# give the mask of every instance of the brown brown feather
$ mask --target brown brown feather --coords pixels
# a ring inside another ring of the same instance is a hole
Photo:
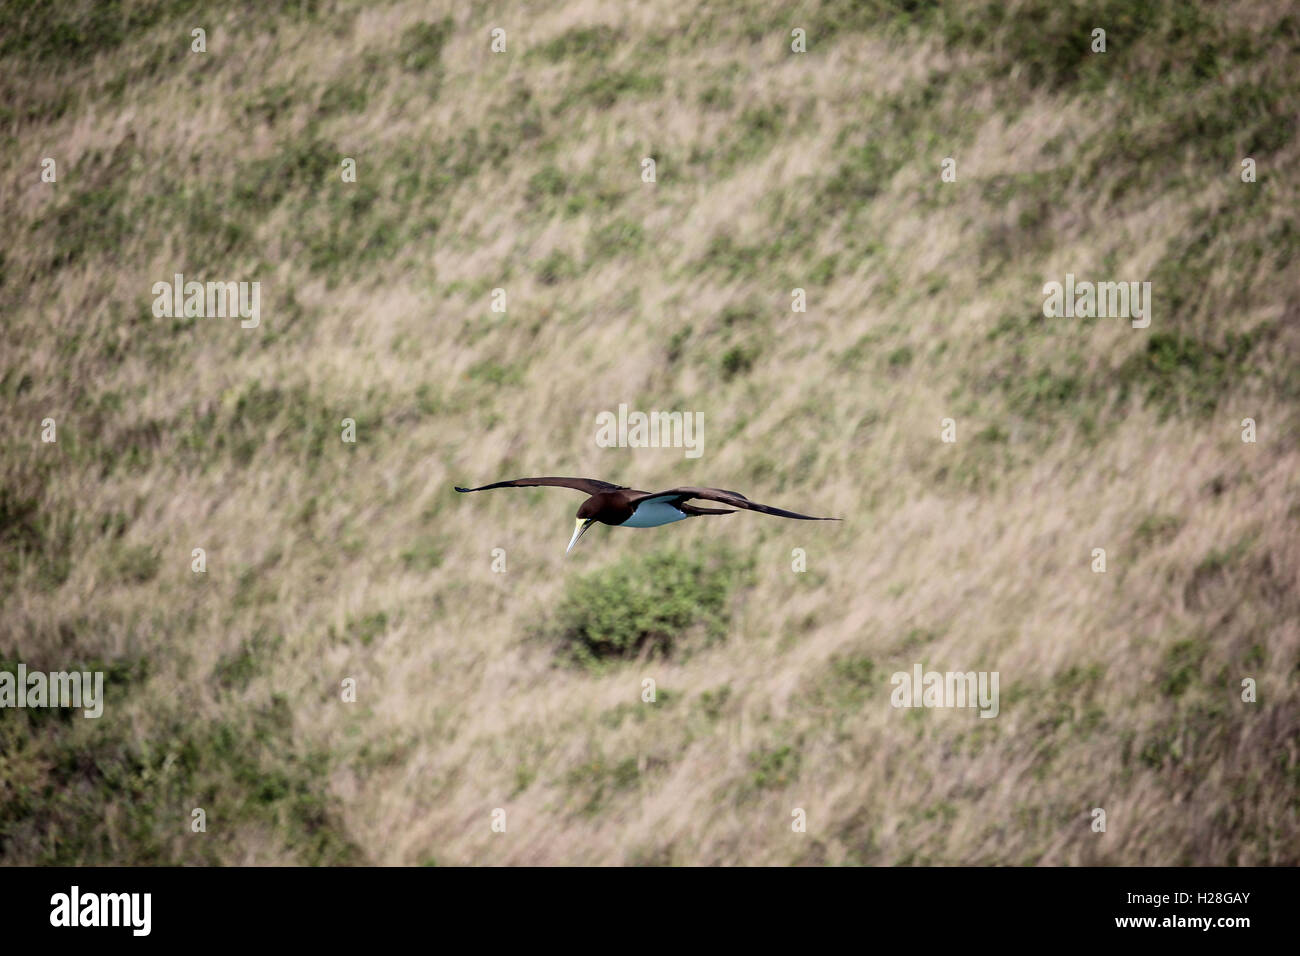
[[[466,493],[504,487],[556,486],[578,490],[590,495],[617,490],[622,490],[626,487],[596,479],[567,477],[536,477],[501,481],[474,488],[467,488],[456,486],[455,491]]]
[[[642,500],[653,498],[667,499],[680,506],[681,502],[692,498],[717,501],[732,507],[786,518],[802,520],[843,520],[838,518],[828,518],[811,516],[753,502],[738,493],[721,489],[698,487],[681,487],[658,492],[643,493],[631,500],[634,504]]]

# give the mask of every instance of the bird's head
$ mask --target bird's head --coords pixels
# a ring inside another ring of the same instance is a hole
[[[573,535],[566,550],[566,554],[571,552],[581,536],[596,520],[595,516],[598,510],[595,504],[589,498],[578,510]]]

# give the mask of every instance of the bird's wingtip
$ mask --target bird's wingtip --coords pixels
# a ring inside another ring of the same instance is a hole
[[[470,491],[470,489],[463,487],[458,486],[454,486],[457,492],[466,493]]]

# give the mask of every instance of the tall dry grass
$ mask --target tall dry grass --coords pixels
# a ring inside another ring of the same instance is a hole
[[[1297,862],[1297,452],[1296,19],[1279,4],[996,5],[900,12],[890,3],[787,6],[765,0],[728,7],[495,4],[91,4],[7,10],[0,45],[3,358],[0,362],[0,660],[46,670],[104,668],[109,696],[101,720],[0,710],[0,860],[11,863],[744,864],[1272,864]],[[721,641],[685,629],[670,656],[570,667],[549,635],[575,581],[650,551],[709,555],[722,543],[753,566],[731,593]],[[710,483],[780,506],[845,517],[836,527],[738,515],[642,531],[596,528],[565,558],[576,494],[549,489],[456,496],[451,486],[530,474],[592,475],[647,489]],[[597,447],[594,416],[621,404],[704,413],[705,454]],[[920,662],[932,670],[1000,672],[1000,714],[891,708],[889,675]],[[151,285],[173,275],[263,283],[262,323],[153,317]],[[1153,281],[1154,321],[1043,319],[1043,282],[1084,278]],[[1087,54],[1091,26],[1108,28],[1108,53]],[[791,28],[808,29],[808,54],[790,53]],[[188,52],[193,27],[206,27],[208,53]],[[507,29],[508,53],[489,52],[493,26]],[[790,311],[792,288],[807,289],[808,313]],[[58,183],[40,181],[42,158],[56,159]],[[506,315],[488,309],[496,287],[508,290]],[[644,156],[657,159],[657,183],[640,181]],[[357,160],[358,182],[340,181],[342,158]],[[957,182],[939,181],[943,158],[957,159]],[[1258,161],[1258,182],[1240,181],[1245,156]],[[357,444],[340,441],[342,419],[357,421]],[[939,441],[943,418],[956,420],[957,443]],[[1240,441],[1245,417],[1258,422],[1258,443]],[[1258,701],[1241,702],[1242,678],[1258,682]]]

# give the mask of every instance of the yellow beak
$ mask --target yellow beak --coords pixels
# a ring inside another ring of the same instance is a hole
[[[566,554],[572,551],[577,542],[582,535],[591,525],[595,519],[586,519],[578,518],[576,521],[575,529],[572,537],[566,550]]]

